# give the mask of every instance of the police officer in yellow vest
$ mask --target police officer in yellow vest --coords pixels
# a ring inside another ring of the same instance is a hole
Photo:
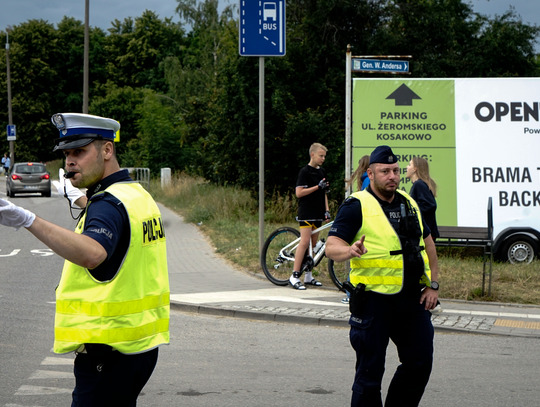
[[[63,151],[66,162],[66,179],[61,182],[71,205],[75,203],[84,208],[74,232],[59,227],[36,216],[32,213],[9,202],[0,199],[0,223],[17,228],[24,227],[59,255],[66,259],[59,285],[56,291],[56,308],[54,352],[59,353],[76,352],[74,371],[76,382],[71,406],[135,406],[138,395],[150,377],[157,362],[159,345],[169,344],[169,286],[165,243],[166,239],[160,212],[152,197],[137,183],[130,178],[127,170],[120,170],[115,151],[114,137],[120,126],[115,120],[85,114],[65,113],[53,115],[52,121],[61,133],[54,150]],[[87,188],[86,197],[76,188]]]
[[[396,344],[401,364],[397,369],[391,382],[385,402],[385,407],[401,407],[418,406],[432,371],[434,330],[431,321],[431,310],[435,308],[438,298],[437,272],[438,268],[436,250],[428,227],[423,223],[417,203],[405,193],[399,190],[400,170],[397,158],[389,146],[379,146],[371,153],[368,174],[371,184],[366,190],[352,194],[340,207],[327,241],[326,256],[338,262],[350,261],[351,273],[348,289],[351,293],[350,342],[356,353],[356,369],[351,406],[382,406],[381,388],[387,347],[390,339]]]

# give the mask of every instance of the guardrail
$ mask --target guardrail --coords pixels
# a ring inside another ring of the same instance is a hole
[[[122,168],[128,170],[130,174],[134,181],[138,182],[142,185],[147,189],[149,189],[150,183],[150,172],[149,168],[148,168],[126,167],[128,168]]]

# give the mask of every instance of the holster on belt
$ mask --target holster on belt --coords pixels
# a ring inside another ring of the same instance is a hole
[[[367,292],[365,291],[366,285],[359,282],[356,287],[352,285],[349,281],[343,283],[344,289],[350,294],[349,305],[349,309],[352,315],[361,315],[365,308],[366,302]]]

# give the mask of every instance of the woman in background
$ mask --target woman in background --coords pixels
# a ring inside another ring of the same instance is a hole
[[[355,172],[354,172],[349,180],[345,180],[346,184],[346,188],[348,188],[352,185],[355,180],[357,181],[357,191],[361,191],[365,189],[369,185],[370,181],[367,175],[367,168],[369,167],[369,163],[370,155],[365,155],[358,161],[358,166]]]
[[[436,220],[436,214],[437,204],[435,198],[436,197],[437,185],[434,180],[430,177],[429,170],[429,166],[428,161],[420,157],[414,156],[410,162],[406,169],[406,177],[410,179],[413,184],[410,190],[409,194],[417,203],[425,223],[429,227],[433,241],[440,236],[439,233]],[[442,313],[441,303],[437,300],[437,304],[431,313]]]
[[[434,180],[430,177],[429,170],[429,164],[424,158],[414,156],[407,167],[406,177],[410,179],[413,184],[410,190],[410,195],[417,203],[420,209],[423,219],[431,231],[431,235],[434,241],[439,237],[439,233],[436,220],[436,214],[437,204],[435,198],[436,197],[437,185]]]

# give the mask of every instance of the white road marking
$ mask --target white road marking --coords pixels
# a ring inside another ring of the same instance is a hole
[[[28,378],[31,379],[69,379],[74,378],[73,373],[69,372],[48,371],[44,370],[37,370]]]
[[[73,365],[74,361],[73,358],[57,357],[47,357],[42,361],[41,365]]]
[[[184,303],[199,304],[208,304],[226,302],[243,302],[266,301],[271,301],[290,302],[303,304],[324,305],[344,307],[349,306],[336,300],[335,302],[326,301],[333,293],[326,292],[321,290],[298,290],[292,291],[292,289],[282,288],[291,291],[290,296],[282,296],[278,295],[280,290],[275,287],[270,289],[265,289],[241,291],[230,291],[206,293],[178,294],[171,295],[171,300]]]
[[[54,387],[34,386],[24,385],[19,388],[15,394],[17,396],[24,396],[35,395],[37,396],[46,395],[71,394],[73,391],[73,389],[59,388]]]

